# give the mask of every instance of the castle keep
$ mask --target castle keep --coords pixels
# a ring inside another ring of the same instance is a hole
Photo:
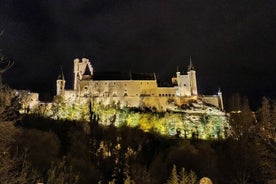
[[[57,84],[56,95],[58,97],[66,102],[84,102],[88,100],[105,105],[118,104],[122,107],[139,107],[152,109],[160,111],[172,110],[170,104],[180,106],[192,100],[199,100],[203,102],[214,106],[222,110],[223,110],[223,102],[221,92],[216,95],[211,96],[199,95],[197,89],[196,72],[190,58],[190,65],[189,63],[187,74],[181,74],[178,70],[175,75],[171,80],[171,86],[167,87],[162,86],[158,86],[157,78],[155,74],[138,74],[130,73],[126,75],[122,73],[113,73],[112,78],[95,73],[92,65],[88,59],[83,58],[74,60],[74,90],[65,90],[65,84],[66,82],[63,76],[58,79],[56,83]]]

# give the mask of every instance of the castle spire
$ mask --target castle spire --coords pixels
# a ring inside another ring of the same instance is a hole
[[[63,71],[62,65],[60,65],[61,73],[61,79],[64,80],[65,80],[64,74]]]
[[[195,70],[193,64],[192,63],[192,59],[190,55],[190,62],[188,67],[188,71],[193,70]]]

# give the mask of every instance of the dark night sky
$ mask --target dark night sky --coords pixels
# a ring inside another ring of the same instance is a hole
[[[73,59],[77,57],[91,58],[95,71],[125,71],[146,72],[156,72],[160,79],[169,79],[175,73],[177,66],[185,72],[191,55],[197,72],[199,93],[214,94],[220,86],[225,95],[237,92],[249,96],[250,100],[260,101],[262,96],[267,96],[275,99],[276,93],[276,81],[274,76],[276,72],[275,57],[275,14],[276,0],[239,0],[233,1],[219,0],[85,0],[0,0],[0,29],[4,29],[4,33],[0,39],[0,47],[5,55],[16,63],[14,67],[5,74],[4,79],[6,83],[15,88],[47,93],[55,91],[55,80],[60,72],[60,65],[62,65],[67,81],[67,88],[72,88],[72,79]]]

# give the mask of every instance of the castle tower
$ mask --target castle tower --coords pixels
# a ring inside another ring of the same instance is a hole
[[[223,101],[222,93],[219,88],[218,95],[218,105],[221,110],[224,110],[224,106]]]
[[[64,76],[62,72],[62,75],[59,76],[56,82],[56,95],[58,96],[62,96],[64,95],[65,85],[66,82]]]
[[[188,67],[188,75],[190,82],[191,95],[193,96],[197,96],[198,95],[197,88],[196,73],[196,72],[192,63],[192,60],[190,56],[190,63]]]
[[[176,77],[177,85],[176,97],[177,96],[182,96],[181,84],[180,80],[181,82],[181,75],[177,67]]]
[[[75,59],[74,60],[74,90],[78,89],[77,88],[77,84],[79,80],[79,64],[80,60],[77,58]]]
[[[176,85],[175,87],[176,91],[176,96],[182,96],[180,97],[187,96],[191,96],[190,83],[189,76],[187,75],[182,75],[177,69],[176,76],[177,77],[172,78],[172,83]]]
[[[83,80],[90,80],[92,78],[93,74],[93,69],[91,64],[89,60],[85,58],[82,58],[81,62],[77,57],[75,60],[74,58],[74,90],[76,90],[77,89],[78,81]]]

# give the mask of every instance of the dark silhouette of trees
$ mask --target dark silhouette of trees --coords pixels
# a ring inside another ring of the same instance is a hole
[[[4,55],[0,53],[0,88],[1,88],[3,84],[2,81],[2,77],[5,72],[11,68],[14,64],[14,62],[7,59]]]
[[[132,128],[125,126],[117,128],[112,124],[106,127],[99,125],[97,115],[91,111],[90,122],[79,122],[63,120],[54,120],[32,115],[23,116],[14,124],[0,122],[0,181],[12,182],[13,181],[1,178],[3,172],[6,178],[17,175],[23,183],[41,182],[48,183],[99,183],[136,183],[152,184],[167,183],[192,183],[196,181],[195,174],[187,171],[193,170],[199,178],[208,177],[215,183],[229,184],[236,183],[243,183],[264,184],[275,179],[275,135],[276,105],[274,101],[267,99],[263,99],[262,106],[255,114],[249,107],[247,99],[237,97],[230,115],[231,124],[235,136],[225,139],[208,141],[208,140],[193,139],[189,140],[174,136],[170,137],[161,136],[152,132],[144,132],[138,128]],[[19,172],[24,174],[19,176]],[[7,127],[3,125],[12,125]]]
[[[256,116],[257,120],[256,129],[256,137],[255,141],[259,144],[258,149],[260,156],[262,172],[266,179],[272,179],[276,180],[276,164],[274,161],[276,158],[276,132],[275,134],[276,128],[276,105],[275,101],[272,101],[265,97],[264,97],[262,101],[262,105],[261,106],[258,110]]]
[[[240,104],[240,107],[236,106],[234,110],[230,112],[230,124],[233,130],[234,137],[238,139],[245,138],[251,135],[248,134],[251,134],[254,128],[255,122],[255,118],[253,113],[249,105],[247,97],[243,97],[243,98],[238,97],[235,101],[236,104]],[[240,100],[240,102],[237,101]]]

